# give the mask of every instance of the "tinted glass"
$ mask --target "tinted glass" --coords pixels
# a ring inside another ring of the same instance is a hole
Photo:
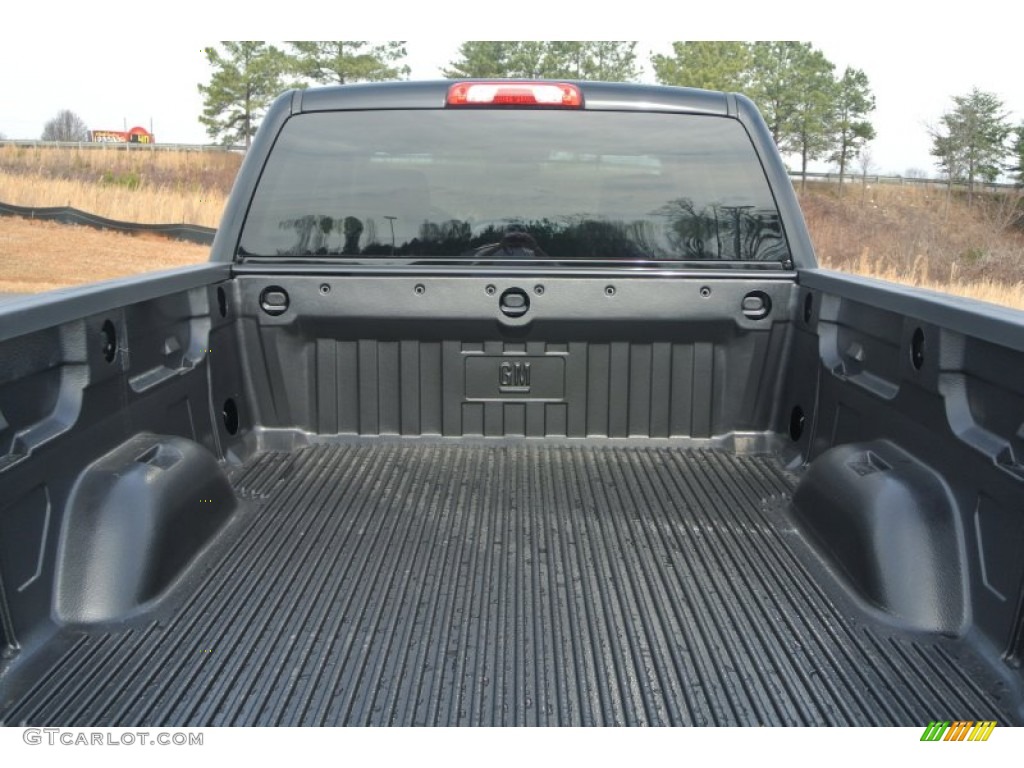
[[[441,110],[320,113],[296,116],[285,125],[260,180],[240,241],[239,255],[275,257],[496,259],[629,259],[668,261],[784,261],[790,256],[767,181],[743,127],[734,119],[706,116],[619,112],[445,109]]]

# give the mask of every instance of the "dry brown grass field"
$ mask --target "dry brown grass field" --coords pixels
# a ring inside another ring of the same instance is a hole
[[[87,227],[2,216],[0,220],[0,292],[33,293],[63,287],[203,262],[208,259],[208,247],[169,239],[156,235],[131,235],[97,230]]]
[[[38,207],[72,206],[107,218],[144,223],[186,223],[214,227],[218,225],[230,189],[241,162],[241,156],[232,152],[192,151],[161,151],[110,147],[90,149],[21,148],[8,145],[0,148],[0,201],[15,205]]]
[[[835,185],[809,184],[800,200],[820,264],[826,267],[947,292],[1024,309],[1024,191],[1008,190],[979,196],[969,208],[959,194],[948,195],[942,187],[917,187],[893,185],[862,185],[856,181],[845,187],[841,198]]]
[[[800,199],[820,263],[826,267],[952,293],[1024,309],[1024,235],[1020,223],[1024,193],[1014,191],[984,195],[969,209],[960,197],[939,187],[864,185],[857,179],[845,185],[841,196],[835,185],[810,183]],[[92,149],[17,148],[0,146],[0,201],[23,206],[73,206],[108,218],[149,223],[189,223],[216,227],[242,157],[228,152],[172,152],[118,148]],[[203,261],[208,255],[205,247],[173,242],[0,217],[0,291],[34,291]]]

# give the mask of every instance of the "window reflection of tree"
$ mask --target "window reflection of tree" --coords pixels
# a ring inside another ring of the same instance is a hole
[[[780,216],[777,211],[769,209],[762,209],[749,214],[745,221],[744,246],[744,253],[749,254],[746,258],[755,258],[763,260],[775,260],[780,261],[789,259],[789,253],[783,234]]]
[[[483,246],[501,242],[510,231],[529,233],[543,252],[557,259],[602,259],[783,260],[789,257],[777,211],[736,204],[711,204],[699,210],[690,198],[677,198],[654,210],[648,218],[629,221],[595,218],[583,214],[531,221],[513,220],[490,223],[474,232],[470,222],[452,219],[438,222],[423,220],[414,238],[403,242],[378,243],[376,222],[371,218],[362,220],[354,216],[307,215],[279,222],[279,229],[295,231],[295,242],[290,248],[278,250],[278,255],[307,256],[315,255],[457,257],[466,255]]]
[[[377,243],[377,225],[375,220],[371,217],[367,217],[364,221],[365,228],[361,242],[364,243],[362,252],[365,252],[365,248],[372,244]]]
[[[363,223],[358,218],[351,216],[345,216],[342,227],[344,239],[344,244],[341,252],[345,255],[354,255],[359,254],[359,242],[364,229]]]
[[[666,218],[665,236],[672,251],[678,256],[688,259],[708,259],[721,258],[722,246],[717,211],[713,205],[709,214],[707,206],[698,212],[692,199],[683,197],[667,202],[652,214]]]
[[[673,251],[686,259],[759,260],[782,260],[788,257],[778,212],[771,209],[756,209],[754,205],[731,204],[712,204],[698,210],[690,198],[678,198],[667,203],[652,214],[666,218],[665,236]]]
[[[743,233],[745,221],[749,216],[748,211],[754,206],[750,205],[721,205],[719,209],[722,215],[718,220],[720,233],[724,228],[726,235],[724,239],[725,251],[720,249],[719,254],[721,258],[736,259],[750,258],[744,254],[744,242]],[[721,233],[719,243],[722,243]]]
[[[334,228],[335,220],[329,216],[311,214],[292,219],[284,220],[279,223],[279,229],[294,229],[297,236],[297,240],[294,246],[284,251],[283,255],[298,255],[327,254],[329,237]]]
[[[278,225],[281,230],[294,230],[296,237],[295,243],[286,249],[278,249],[279,255],[335,255],[339,253],[350,255],[360,254],[360,242],[365,228],[361,220],[353,216],[337,217],[315,214],[308,214],[297,218],[280,221]],[[331,243],[331,232],[337,232],[341,240],[340,247]]]

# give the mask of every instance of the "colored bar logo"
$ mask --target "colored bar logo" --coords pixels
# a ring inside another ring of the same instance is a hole
[[[931,721],[926,728],[920,739],[922,741],[987,741],[997,724],[996,721],[944,721]]]

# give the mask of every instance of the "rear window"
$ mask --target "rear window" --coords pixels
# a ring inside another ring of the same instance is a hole
[[[770,188],[746,132],[737,120],[710,116],[645,113],[494,109],[490,110],[427,110],[317,113],[296,116],[285,124],[263,171],[241,235],[239,257],[424,260],[633,260],[667,262],[786,261],[790,256]]]

